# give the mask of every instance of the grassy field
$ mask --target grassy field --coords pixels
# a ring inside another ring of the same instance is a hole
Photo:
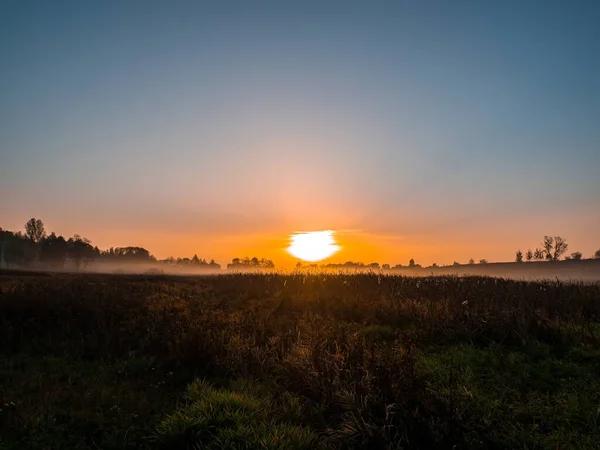
[[[444,448],[598,449],[600,441],[600,284],[566,284],[559,282],[525,282],[488,278],[427,277],[421,278],[372,275],[226,275],[210,277],[0,274],[0,449],[129,449],[142,448],[189,449]]]

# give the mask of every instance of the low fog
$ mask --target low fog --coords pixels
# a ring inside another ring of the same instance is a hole
[[[123,263],[95,262],[77,268],[75,262],[68,262],[60,268],[42,264],[26,267],[15,266],[10,269],[37,272],[83,274],[144,275],[161,276],[209,276],[239,273],[317,274],[362,274],[367,273],[391,276],[485,276],[523,280],[554,280],[578,282],[591,282],[600,281],[600,260],[591,260],[522,263],[501,263],[467,264],[437,267],[404,267],[387,269],[359,266],[334,267],[320,266],[313,264],[287,269],[278,268],[270,269],[244,268],[214,269],[199,267],[151,263]]]

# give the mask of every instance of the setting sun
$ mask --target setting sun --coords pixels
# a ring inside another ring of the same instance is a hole
[[[290,244],[287,250],[290,254],[305,261],[313,262],[322,260],[336,253],[340,248],[336,243],[334,237],[334,232],[330,230],[299,233],[291,235]]]

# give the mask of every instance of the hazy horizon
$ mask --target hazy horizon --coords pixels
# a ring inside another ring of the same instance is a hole
[[[294,6],[273,2],[224,2],[216,4],[151,2],[5,2],[0,5],[0,187],[1,196],[0,227],[17,232],[30,217],[42,218],[48,230],[67,236],[79,233],[101,248],[134,245],[148,249],[158,258],[194,255],[226,263],[234,257],[260,256],[286,267],[298,261],[285,251],[292,232],[334,230],[341,250],[324,262],[356,261],[406,264],[411,257],[423,265],[469,260],[512,261],[515,251],[538,247],[544,235],[565,236],[571,250],[590,256],[600,247],[600,126],[600,5],[596,2],[411,2],[358,4],[305,2]]]

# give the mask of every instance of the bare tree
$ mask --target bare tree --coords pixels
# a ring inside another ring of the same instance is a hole
[[[521,250],[518,250],[515,255],[515,262],[520,263],[524,262],[523,261],[523,254]]]
[[[568,249],[568,245],[565,239],[559,236],[555,236],[554,239],[554,252],[552,256],[552,260],[557,261],[567,250]]]
[[[538,261],[540,261],[544,259],[544,252],[542,249],[538,248],[537,247],[534,253],[534,259]]]
[[[27,237],[35,243],[39,243],[46,235],[43,222],[39,219],[31,218],[25,225],[25,233]]]
[[[534,255],[530,248],[526,253],[526,258],[527,262],[531,262],[534,256]]]
[[[554,241],[552,237],[550,236],[544,236],[543,245],[542,243],[544,255],[546,260],[552,260],[553,256]]]

